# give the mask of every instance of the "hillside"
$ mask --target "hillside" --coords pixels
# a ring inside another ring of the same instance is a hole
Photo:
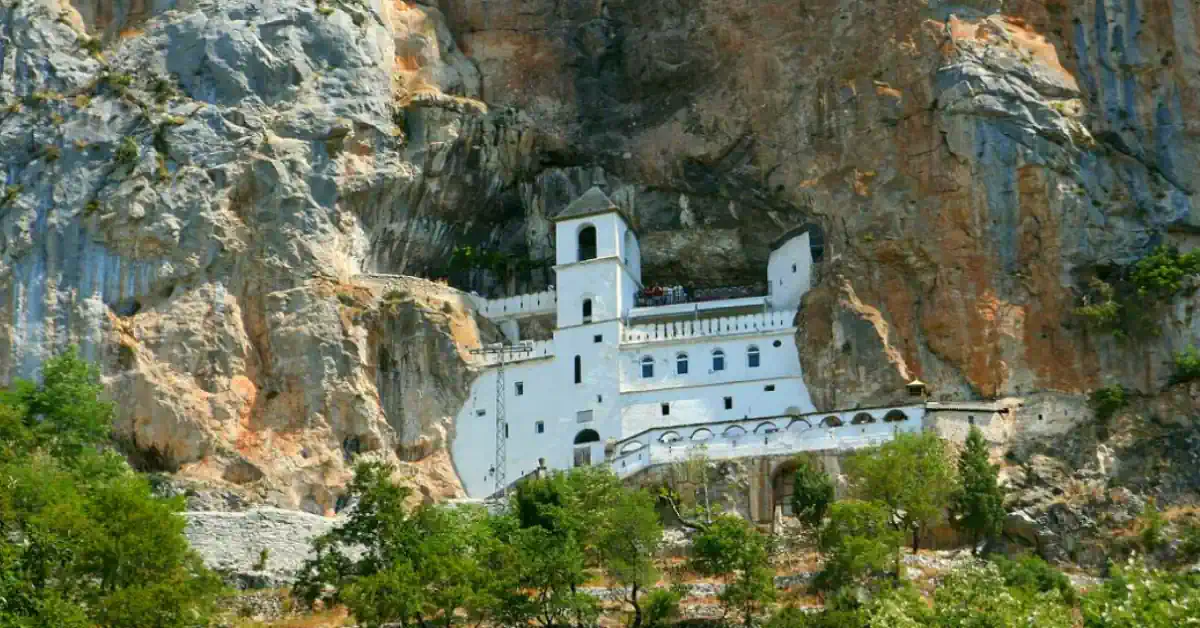
[[[419,279],[403,290],[362,279],[362,272],[444,277],[455,246],[500,251],[535,268],[553,254],[549,218],[595,184],[638,221],[647,280],[732,282],[761,277],[771,241],[794,226],[815,224],[825,244],[814,287],[800,307],[797,346],[815,403],[829,409],[889,403],[915,377],[945,400],[1012,398],[1031,437],[1013,445],[1012,459],[1058,469],[1028,480],[1031,508],[1059,504],[1064,483],[1125,484],[1178,505],[1194,501],[1192,423],[1198,395],[1185,385],[1169,386],[1175,355],[1200,335],[1190,288],[1146,296],[1129,292],[1126,270],[1164,243],[1190,250],[1200,223],[1193,192],[1200,170],[1200,11],[1187,1],[1110,2],[1086,0],[848,3],[756,0],[663,2],[278,0],[7,0],[0,10],[0,149],[7,174],[0,212],[0,379],[33,375],[46,356],[71,343],[101,364],[124,445],[141,469],[168,472],[226,498],[323,513],[335,509],[352,453],[372,452],[409,468],[427,500],[460,494],[445,446],[474,372],[467,350],[494,332],[470,313],[460,293]],[[1138,395],[1113,429],[1096,430],[1086,393],[1116,383]],[[1079,305],[1107,302],[1095,279],[1108,282],[1125,314],[1117,333],[1076,312]],[[537,272],[512,282],[518,290],[538,283]]]

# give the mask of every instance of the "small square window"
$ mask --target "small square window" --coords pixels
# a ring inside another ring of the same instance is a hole
[[[593,342],[596,343],[602,343],[603,339],[603,337],[601,334],[597,334],[593,336]]]
[[[733,397],[724,397],[724,409],[729,410],[733,408]]]
[[[522,396],[524,391],[523,382],[515,382],[515,396]]]
[[[486,414],[486,409],[477,409],[475,412],[477,416],[485,416]]]
[[[543,421],[539,421],[535,423],[535,433],[540,434],[545,433],[545,426]]]
[[[590,423],[593,419],[593,410],[586,410],[582,411],[577,411],[577,423]]]
[[[775,391],[775,385],[766,385],[763,390],[767,392],[771,392]]]
[[[661,414],[664,416],[669,416],[670,412],[670,408],[669,403],[662,403],[660,407],[661,407]]]
[[[597,403],[603,403],[603,399],[602,395],[597,395]]]

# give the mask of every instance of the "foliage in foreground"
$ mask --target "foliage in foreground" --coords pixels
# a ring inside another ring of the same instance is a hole
[[[0,545],[0,626],[112,627],[117,628],[178,628],[206,626],[221,585],[189,548],[183,533],[182,502],[155,498],[146,479],[132,471],[117,454],[99,449],[109,434],[112,406],[102,400],[96,371],[71,351],[46,362],[41,385],[20,380],[0,397],[0,537],[6,541]]]
[[[801,522],[811,527],[818,527],[822,522],[835,498],[835,491],[833,483],[829,476],[807,460],[800,458],[795,472],[792,498],[793,513]]]
[[[883,504],[889,511],[893,521],[897,522],[901,529],[911,533],[914,551],[919,549],[920,539],[926,530],[944,521],[947,507],[958,490],[956,473],[946,449],[945,442],[931,431],[917,434],[898,433],[894,439],[875,449],[858,451],[846,462],[846,470],[858,498]]]
[[[391,482],[391,468],[377,463],[359,464],[350,492],[359,500],[347,523],[314,541],[315,557],[304,566],[294,591],[307,602],[344,603],[364,627],[389,624],[449,626],[462,619],[503,625],[592,626],[599,614],[599,601],[581,589],[593,569],[600,569],[614,584],[625,588],[634,626],[668,622],[680,597],[653,591],[648,601],[642,594],[658,580],[653,561],[663,531],[649,494],[624,488],[609,471],[589,468],[527,480],[514,492],[505,511],[497,514],[471,506],[423,505],[413,510],[405,505],[410,491]]]

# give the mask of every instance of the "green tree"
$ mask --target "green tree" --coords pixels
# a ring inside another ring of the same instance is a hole
[[[895,439],[876,449],[864,450],[853,455],[847,462],[847,472],[858,496],[866,501],[876,501],[885,505],[901,528],[912,533],[913,551],[919,550],[921,536],[927,528],[943,521],[948,507],[957,491],[957,480],[943,441],[931,431],[918,434],[897,434]]]
[[[612,580],[627,590],[625,600],[634,611],[633,628],[639,628],[643,623],[643,609],[638,599],[641,592],[654,585],[659,576],[654,564],[655,553],[662,538],[662,526],[655,508],[655,499],[643,490],[623,490],[616,495],[599,532],[598,547],[601,565]]]
[[[0,395],[0,404],[6,408],[0,415],[0,434],[9,444],[45,450],[67,463],[76,458],[87,448],[106,443],[110,437],[113,414],[112,404],[104,399],[97,369],[79,356],[73,347],[43,364],[41,384],[18,379],[9,390]]]
[[[989,539],[1001,532],[1006,514],[1003,505],[1004,494],[998,483],[998,466],[990,464],[987,446],[982,433],[976,426],[971,426],[964,448],[960,453],[958,461],[958,470],[960,490],[954,499],[955,525],[970,534],[972,541],[972,552],[977,553],[980,541]]]
[[[902,541],[900,533],[891,525],[889,511],[883,504],[853,500],[846,500],[832,504],[829,520],[820,533],[819,546],[825,558],[824,567],[815,580],[814,584],[818,590],[832,591],[844,586],[857,587],[864,585],[872,578],[887,571]],[[898,560],[895,564],[898,570]]]
[[[769,563],[772,550],[772,540],[744,520],[734,515],[723,515],[715,518],[713,522],[693,539],[691,565],[698,573],[721,578],[726,586],[719,597],[726,614],[735,609],[741,612],[744,625],[751,626],[756,612],[775,599],[774,574]]]
[[[115,628],[180,628],[206,626],[221,584],[190,549],[183,534],[182,499],[164,500],[154,497],[147,479],[133,472],[116,453],[102,450],[108,436],[112,405],[102,400],[95,371],[72,350],[46,362],[41,383],[17,382],[0,397],[0,452],[0,537],[8,542],[0,544],[0,626],[103,626]]]
[[[792,497],[793,512],[799,520],[814,528],[820,526],[835,496],[834,484],[827,474],[804,459],[799,459],[794,478],[794,485]]]
[[[489,558],[491,528],[483,508],[424,505],[410,512],[405,503],[412,491],[391,481],[392,467],[376,462],[365,462],[358,465],[348,492],[359,500],[345,524],[314,540],[314,556],[301,569],[293,592],[310,604],[319,599],[329,602],[342,601],[362,624],[373,627],[395,622],[425,626],[432,624],[452,625],[460,611],[478,615],[478,607],[491,605],[483,598],[493,592],[483,568]]]

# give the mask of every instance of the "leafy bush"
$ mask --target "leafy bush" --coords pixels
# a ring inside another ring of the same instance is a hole
[[[802,459],[798,463],[794,478],[794,487],[792,497],[793,512],[799,520],[813,527],[819,526],[823,520],[835,496],[834,484],[828,475],[807,461]]]
[[[1166,523],[1165,519],[1155,504],[1153,499],[1148,499],[1138,519],[1140,529],[1139,534],[1144,550],[1151,553],[1163,545]]]
[[[1148,569],[1141,561],[1131,561],[1125,565],[1114,568],[1110,578],[1083,596],[1081,607],[1084,626],[1088,628],[1172,628],[1193,624],[1200,615],[1200,577],[1195,574],[1175,575],[1161,571]]]
[[[1171,383],[1180,383],[1192,381],[1200,378],[1200,353],[1195,346],[1191,346],[1186,349],[1174,355],[1174,371],[1171,378]]]
[[[1160,299],[1166,299],[1178,293],[1184,286],[1186,280],[1200,272],[1200,251],[1193,251],[1182,255],[1174,247],[1160,246],[1149,255],[1135,263],[1131,278],[1139,296]]]
[[[716,518],[712,524],[694,538],[692,550],[692,567],[701,574],[720,577],[726,585],[719,598],[726,612],[737,610],[741,612],[744,624],[748,626],[753,623],[754,614],[761,606],[774,600],[776,593],[773,580],[774,573],[769,564],[770,556],[773,548],[771,539],[736,515],[723,515]]]
[[[1007,586],[997,567],[991,563],[957,569],[948,574],[934,594],[934,625],[948,627],[1003,627],[1034,626],[1041,628],[1071,628],[1074,624],[1071,608],[1065,603],[1057,589],[1047,592],[1032,592]]]
[[[1025,555],[1013,560],[1003,557],[995,557],[990,559],[996,566],[1006,585],[1036,593],[1047,593],[1057,591],[1066,603],[1074,606],[1079,595],[1067,576],[1039,557],[1031,555]]]
[[[1128,398],[1125,390],[1120,384],[1097,389],[1090,394],[1088,400],[1089,406],[1095,414],[1097,420],[1103,423],[1107,422],[1114,416],[1116,412],[1128,405]]]
[[[0,206],[8,206],[14,201],[23,189],[22,185],[16,184],[5,186],[3,197],[0,200]]]
[[[1113,331],[1119,328],[1121,317],[1121,306],[1115,299],[1115,291],[1112,285],[1098,278],[1092,278],[1089,283],[1091,294],[1084,297],[1084,304],[1074,309],[1073,313],[1083,319],[1089,328],[1104,331]]]
[[[644,600],[645,626],[649,628],[662,628],[674,623],[678,619],[680,610],[680,604],[686,593],[686,587],[681,585],[671,587],[654,589],[647,593]]]
[[[819,547],[825,557],[824,569],[815,577],[814,585],[818,590],[831,591],[843,586],[852,586],[863,584],[870,578],[883,574],[898,554],[898,547],[902,541],[901,535],[891,524],[890,514],[885,506],[878,503],[853,500],[845,500],[834,503],[830,510],[829,520],[821,532],[819,540]]]
[[[131,137],[125,137],[121,142],[116,151],[114,157],[115,162],[120,165],[127,166],[136,163],[140,155],[140,150],[136,141]]]

